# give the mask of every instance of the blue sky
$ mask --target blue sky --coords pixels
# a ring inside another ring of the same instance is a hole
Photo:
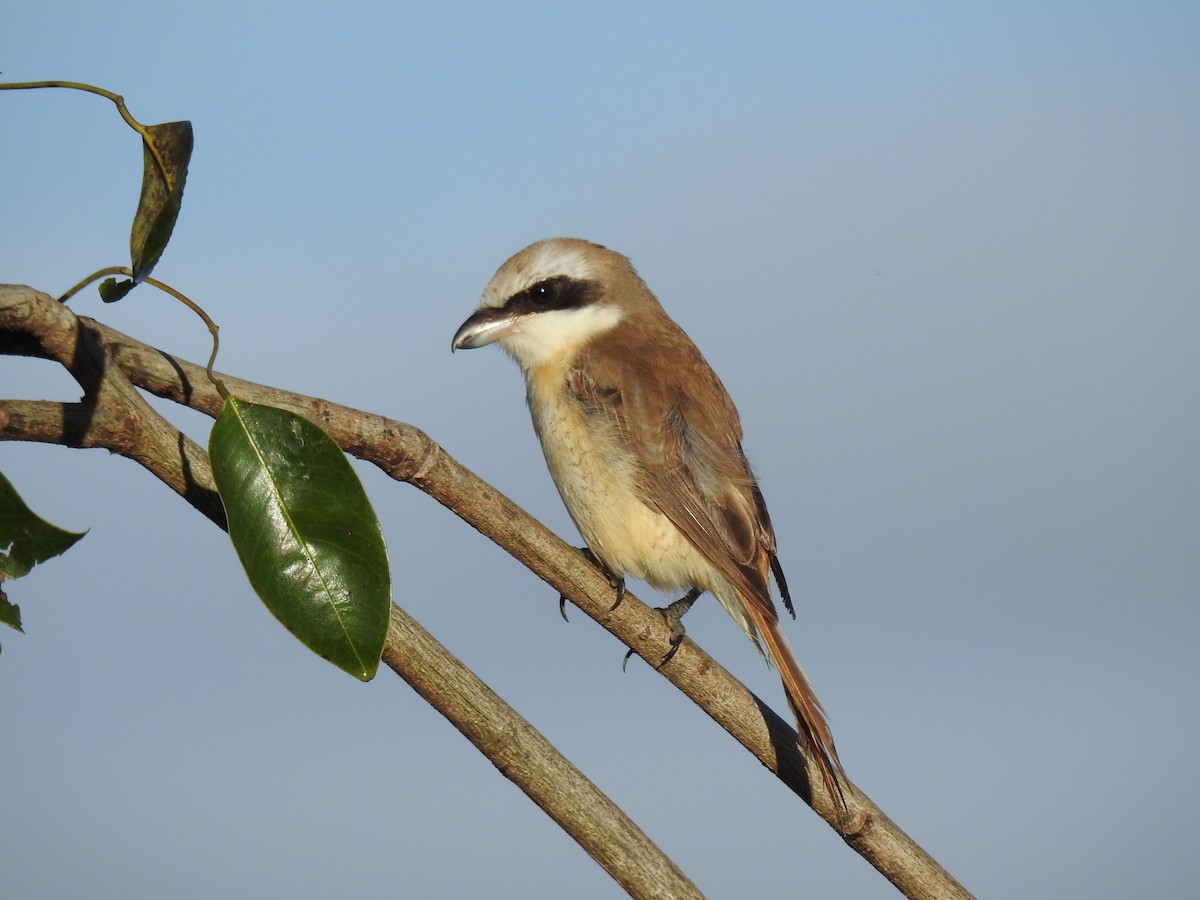
[[[449,340],[498,264],[529,241],[557,234],[588,237],[625,252],[716,368],[737,402],[801,614],[789,633],[829,710],[848,774],[978,896],[1190,897],[1200,880],[1195,844],[1200,533],[1200,9],[1189,3],[751,5],[659,4],[42,4],[7,12],[0,39],[3,80],[74,79],[119,91],[143,123],[192,119],[197,141],[180,223],[156,274],[200,301],[221,324],[223,370],[407,420],[571,541],[577,539],[539,458],[516,369],[497,351],[449,355]],[[412,896],[614,897],[614,883],[445,723],[388,672],[366,687],[317,660],[284,633],[253,596],[224,537],[131,463],[103,453],[0,443],[0,466],[35,508],[61,525],[91,532],[68,556],[7,587],[23,611],[27,634],[0,635],[0,866],[12,897],[323,896],[387,891]],[[890,897],[892,889],[724,734],[643,665],[620,673],[621,647],[579,612],[564,626],[550,590],[430,499],[363,468],[395,568],[396,598],[614,798],[709,896]],[[0,93],[0,279],[59,293],[89,271],[124,261],[142,161],[137,141],[104,100],[70,92]],[[208,354],[205,329],[180,307],[142,288],[114,307],[80,295],[74,308],[192,360]],[[739,631],[709,599],[688,616],[689,634],[778,709],[783,693]],[[73,384],[45,362],[0,359],[0,396],[74,398]],[[204,441],[207,419],[172,409],[172,419]]]

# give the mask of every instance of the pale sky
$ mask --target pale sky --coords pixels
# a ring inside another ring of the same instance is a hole
[[[47,3],[7,11],[0,29],[0,79],[87,81],[121,93],[143,123],[191,119],[197,140],[178,230],[155,274],[201,303],[222,327],[219,369],[409,421],[572,543],[579,542],[539,457],[516,368],[495,348],[451,356],[448,342],[500,262],[533,239],[584,236],[624,252],[709,358],[738,404],[800,614],[788,633],[827,707],[849,777],[979,897],[1193,897],[1198,889],[1200,615],[1200,8],[1193,3],[826,4],[273,4]],[[0,631],[0,868],[6,897],[614,897],[617,885],[389,670],[365,686],[314,657],[281,629],[252,594],[225,536],[131,462],[101,452],[1,443],[0,468],[43,516],[89,535],[68,554],[5,589],[22,608],[26,634]],[[710,897],[892,898],[894,889],[705,716],[644,665],[576,609],[564,625],[554,592],[435,502],[360,468],[388,538],[398,601],[595,780]],[[100,97],[63,92],[0,92],[0,279],[58,293],[92,270],[125,262],[142,161],[137,139]],[[175,302],[142,287],[114,307],[84,293],[72,307],[191,360],[208,355],[207,331]],[[784,715],[779,681],[710,597],[687,618],[689,634]],[[0,397],[75,399],[74,384],[46,362],[0,359]],[[204,442],[209,420],[172,409],[171,418]]]

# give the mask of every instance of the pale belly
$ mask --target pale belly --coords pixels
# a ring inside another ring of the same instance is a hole
[[[712,591],[715,572],[701,554],[665,516],[641,500],[636,490],[636,464],[630,451],[622,445],[614,431],[590,421],[574,399],[558,398],[560,402],[547,402],[531,390],[530,407],[550,472],[571,517],[588,546],[615,575],[630,574],[663,591],[681,591],[696,587]]]

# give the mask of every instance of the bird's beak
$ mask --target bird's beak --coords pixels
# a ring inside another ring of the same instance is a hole
[[[461,325],[452,339],[451,350],[478,348],[497,341],[514,331],[519,317],[511,312],[498,308],[487,307],[478,310]]]

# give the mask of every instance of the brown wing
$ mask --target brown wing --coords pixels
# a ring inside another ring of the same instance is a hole
[[[737,412],[721,382],[689,338],[668,319],[666,328],[643,329],[619,327],[598,340],[570,372],[570,389],[592,415],[607,417],[618,428],[639,463],[639,480],[644,502],[662,512],[760,615],[770,620],[777,618],[768,583],[775,556],[775,540],[766,508],[740,444],[742,434]],[[655,335],[653,345],[638,341],[638,333]]]

